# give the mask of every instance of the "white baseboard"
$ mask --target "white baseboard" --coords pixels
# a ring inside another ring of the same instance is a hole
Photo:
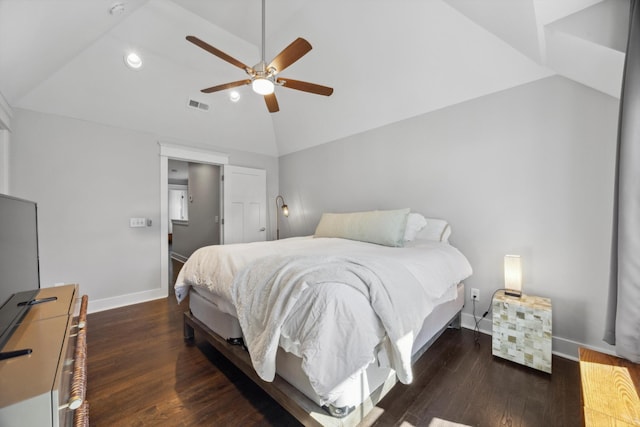
[[[593,346],[571,340],[564,338],[553,336],[552,339],[552,353],[557,356],[576,361],[578,361],[578,348],[582,347],[597,351],[606,354],[615,355],[615,352],[611,349]],[[475,329],[475,321],[473,315],[468,313],[462,313],[461,320],[462,327],[473,330]],[[486,318],[479,321],[478,327],[480,332],[488,335],[492,335],[492,319]],[[479,320],[479,315],[475,317]]]
[[[168,289],[158,288],[155,289],[134,293],[113,297],[95,300],[90,300],[88,306],[88,313],[92,313],[125,306],[149,301],[168,297]]]

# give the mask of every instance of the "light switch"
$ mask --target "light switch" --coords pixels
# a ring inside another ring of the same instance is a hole
[[[144,218],[130,218],[130,227],[132,228],[141,227],[145,227],[146,225],[146,219]]]

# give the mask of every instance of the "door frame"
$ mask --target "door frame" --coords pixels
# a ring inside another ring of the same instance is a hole
[[[223,166],[229,163],[229,155],[222,153],[180,145],[173,143],[159,141],[160,151],[160,240],[161,289],[166,290],[166,296],[169,296],[169,290],[168,239],[168,220],[169,216],[168,207],[168,160],[172,159],[185,161]]]

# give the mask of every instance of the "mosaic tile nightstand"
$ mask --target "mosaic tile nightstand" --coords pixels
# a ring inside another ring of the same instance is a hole
[[[552,309],[551,300],[547,298],[523,295],[519,298],[505,295],[503,291],[497,291],[492,303],[493,319],[492,354],[551,374],[552,360],[551,356],[552,342]]]

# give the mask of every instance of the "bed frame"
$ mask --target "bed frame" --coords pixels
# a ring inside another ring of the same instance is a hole
[[[273,382],[267,382],[261,379],[254,370],[249,354],[241,344],[241,339],[225,339],[192,314],[190,310],[184,313],[184,340],[190,342],[194,340],[196,331],[201,335],[215,348],[282,406],[287,411],[305,426],[353,427],[359,424],[364,420],[370,420],[362,424],[366,425],[375,420],[379,414],[374,410],[375,406],[391,389],[398,382],[394,371],[360,404],[343,417],[332,416],[326,407],[321,407],[303,393],[277,374]],[[441,312],[440,317],[444,314],[449,321],[438,325],[428,324],[428,317],[416,341],[424,344],[412,355],[414,362],[424,354],[427,350],[447,328],[461,329],[461,304],[464,300],[464,286],[462,282],[458,287],[458,297],[454,302],[459,305],[450,304]],[[452,306],[457,308],[452,312]]]

